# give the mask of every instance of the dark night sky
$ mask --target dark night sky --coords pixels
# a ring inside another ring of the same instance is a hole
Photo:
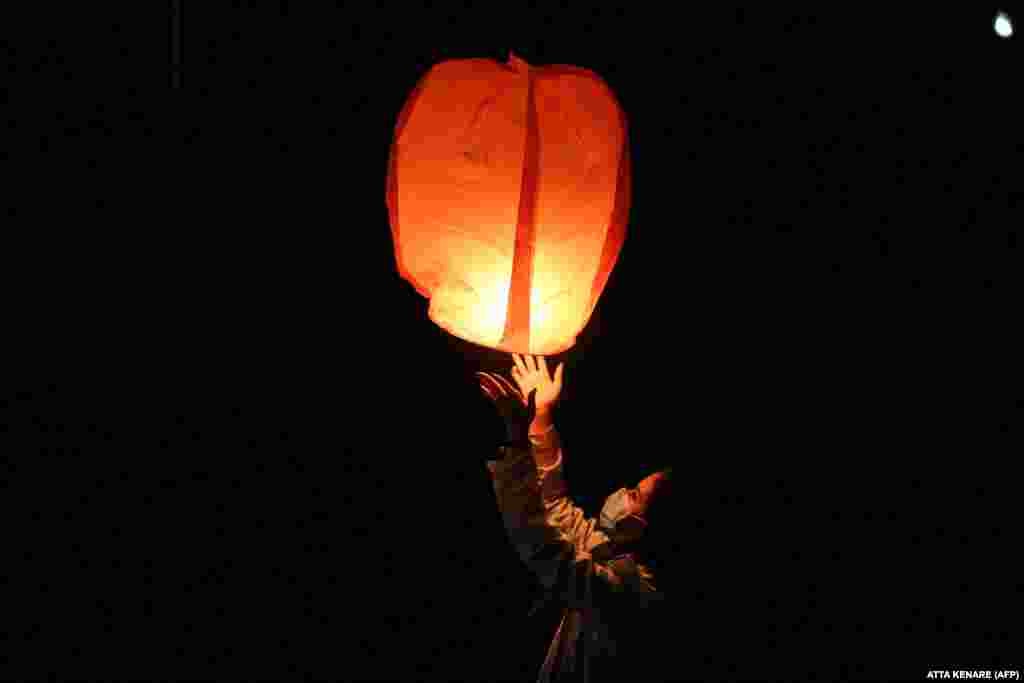
[[[81,74],[100,82],[47,108],[40,136],[19,138],[47,170],[25,166],[26,188],[67,187],[17,213],[42,258],[18,284],[33,295],[11,359],[31,373],[2,383],[10,474],[2,477],[16,567],[6,583],[28,606],[0,653],[37,674],[63,659],[77,675],[323,677],[356,680],[533,680],[554,624],[525,618],[533,584],[506,541],[483,465],[501,429],[471,381],[475,369],[506,370],[509,358],[450,337],[426,319],[427,302],[397,275],[384,197],[387,156],[396,117],[411,89],[430,66],[443,59],[519,55],[533,64],[569,63],[597,71],[613,88],[629,118],[634,194],[626,244],[594,317],[565,359],[567,388],[558,414],[572,495],[591,511],[608,492],[656,467],[673,464],[685,479],[678,531],[688,551],[670,637],[677,657],[667,678],[922,677],[929,669],[1024,667],[1018,649],[1024,588],[1007,555],[1021,540],[1011,469],[1024,399],[1016,373],[1021,338],[1010,333],[1020,308],[1021,111],[1012,91],[1022,61],[1021,39],[1000,40],[991,29],[996,7],[982,3],[961,9],[780,11],[565,7],[390,8],[371,15],[344,6],[232,3],[232,9],[185,8],[182,88],[167,88],[167,19],[102,18],[89,47],[52,40],[22,74],[76,85]]]

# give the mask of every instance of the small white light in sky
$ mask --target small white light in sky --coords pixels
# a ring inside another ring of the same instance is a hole
[[[1013,26],[1010,18],[1006,13],[1000,12],[995,19],[994,26],[996,33],[1003,38],[1009,38],[1013,32]]]

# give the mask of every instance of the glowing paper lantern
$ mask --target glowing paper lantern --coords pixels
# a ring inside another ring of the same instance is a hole
[[[512,352],[548,355],[569,349],[590,317],[623,245],[630,201],[630,166],[626,119],[610,88],[594,72],[570,66],[533,67],[512,54],[507,65],[488,59],[449,60],[435,65],[415,88],[403,108],[396,126],[388,173],[387,200],[399,274],[430,300],[428,317],[451,334],[481,345]]]

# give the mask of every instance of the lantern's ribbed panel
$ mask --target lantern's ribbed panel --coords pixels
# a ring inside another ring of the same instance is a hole
[[[454,335],[485,346],[523,353],[550,355],[570,348],[590,316],[623,244],[629,205],[629,164],[625,118],[609,88],[594,73],[571,66],[532,68],[513,56],[507,66],[488,60],[454,60],[436,65],[414,90],[399,119],[389,167],[388,202],[399,273],[430,300],[429,318]]]
[[[515,58],[510,64],[527,74],[525,138],[522,172],[511,278],[509,292],[505,327],[499,347],[510,349],[531,349],[531,294],[534,270],[534,258],[536,243],[537,194],[540,152],[539,148],[538,115],[533,91],[534,87],[529,65]]]
[[[591,72],[570,67],[551,67],[538,70],[535,83],[540,149],[536,218],[536,239],[531,314],[531,347],[560,350],[572,345],[589,317],[593,283],[598,276],[615,200],[619,165],[625,132],[616,102],[605,84]],[[621,239],[613,245],[616,256],[621,246]]]
[[[592,286],[585,321],[589,319],[616,263],[625,239],[632,193],[631,159],[625,115],[620,112],[621,124],[624,135],[618,168],[618,178],[616,184],[615,202],[600,258],[598,267]]]

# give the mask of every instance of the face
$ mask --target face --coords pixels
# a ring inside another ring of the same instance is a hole
[[[652,474],[640,481],[637,487],[628,491],[631,509],[631,513],[643,518],[651,500],[659,481],[664,475],[660,471]]]

